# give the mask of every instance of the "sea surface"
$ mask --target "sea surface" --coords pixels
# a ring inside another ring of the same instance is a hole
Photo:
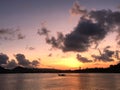
[[[39,74],[0,74],[0,90],[120,90],[120,74],[102,74],[96,73],[98,74],[84,73],[77,74],[75,73],[67,73],[66,76],[58,76],[58,74],[56,73],[51,73],[43,74],[45,73],[41,73]]]

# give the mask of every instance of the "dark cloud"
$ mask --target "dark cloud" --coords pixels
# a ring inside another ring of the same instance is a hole
[[[9,58],[6,54],[0,53],[0,66],[6,64],[7,64],[7,63],[9,59]]]
[[[111,57],[114,55],[114,51],[108,50],[110,47],[111,46],[108,46],[104,48],[103,52],[100,52],[102,51],[98,49],[100,54],[101,55],[91,55],[94,59],[95,63],[97,61],[110,62],[115,60]]]
[[[6,34],[13,34],[18,31],[18,29],[14,30],[11,28],[3,28],[1,29],[0,30],[0,34],[3,34],[1,35]]]
[[[110,29],[113,28],[114,28],[115,25],[119,25],[120,23],[120,12],[118,11],[113,12],[112,10],[107,10],[103,9],[103,10],[92,11],[89,13],[90,17],[91,18],[95,19],[97,22],[98,23],[103,27],[107,29],[107,31],[111,31],[112,30],[112,31],[116,29]]]
[[[80,18],[78,23],[74,29],[71,32],[64,35],[64,34],[59,32],[55,38],[55,36],[51,36],[47,33],[49,32],[47,28],[42,28],[40,32],[38,32],[39,35],[43,35],[47,36],[45,38],[46,43],[51,45],[52,48],[56,48],[60,49],[64,52],[71,52],[69,51],[76,52],[84,52],[89,50],[89,48],[93,47],[94,44],[95,46],[94,50],[95,49],[98,49],[100,54],[101,55],[91,55],[92,59],[93,57],[95,62],[97,61],[108,62],[114,61],[113,56],[115,53],[115,58],[120,59],[118,51],[113,51],[108,49],[110,49],[110,46],[105,47],[102,52],[98,48],[99,45],[102,40],[108,35],[114,32],[117,33],[116,40],[116,42],[119,46],[120,44],[120,11],[113,11],[109,9],[105,10],[106,9],[98,10],[94,10],[88,11],[87,9],[83,9],[79,4],[78,2],[75,2],[70,10],[70,13],[74,15],[80,15]],[[89,60],[85,57],[80,56],[82,55],[77,54],[77,59],[81,62],[85,63],[86,62],[92,62],[92,60]]]
[[[53,45],[52,46],[52,48],[57,48],[62,49],[63,48],[64,36],[61,32],[58,32],[57,34],[57,38],[53,37],[54,36],[50,37],[46,37],[46,43]]]
[[[107,33],[106,34],[106,35],[110,32],[116,31],[118,34],[116,37],[118,40],[119,38],[118,43],[119,45],[120,40],[119,35],[120,37],[120,26],[119,28],[120,24],[120,11],[113,11],[109,9],[105,10],[106,9],[100,10],[92,10],[88,12],[85,8],[82,12],[82,10],[81,7],[78,2],[75,2],[72,8],[73,8],[73,10],[71,9],[75,14],[80,14],[81,15],[82,13],[82,17],[80,18],[80,22],[82,18],[87,18],[85,19],[92,20],[94,22],[95,22],[100,25],[100,27],[105,29]],[[116,28],[116,25],[118,29],[114,29]],[[95,45],[97,46],[100,44]]]
[[[99,24],[95,23],[94,24],[91,20],[83,19],[78,23],[77,27],[76,27],[71,33],[64,35],[63,34],[59,32],[58,34],[57,32],[57,38],[53,37],[55,36],[49,37],[51,36],[47,37],[46,38],[46,43],[51,44],[53,48],[57,48],[61,49],[65,52],[70,51],[80,52],[87,51],[88,49],[88,47],[90,47],[92,43],[96,43],[100,40],[102,40],[105,36],[107,32],[106,33],[105,29],[101,28]]]
[[[24,67],[33,67],[34,65],[34,67],[38,66],[39,62],[40,61],[34,60],[31,62],[27,59],[26,59],[24,54],[16,54],[15,56],[18,62],[18,65],[20,65]]]
[[[17,40],[21,39],[24,39],[25,37],[25,36],[21,34],[20,29],[6,28],[1,28],[0,31],[0,39],[6,40],[10,40],[19,39]]]
[[[119,54],[120,52],[119,50],[116,50],[115,53],[115,58],[117,58],[117,60],[120,60]]]
[[[105,29],[101,27],[98,23],[94,23],[90,20],[85,19],[81,19],[77,26],[76,27],[71,33],[64,35],[63,34],[59,32],[58,34],[57,32],[57,38],[53,37],[55,36],[49,37],[51,36],[47,37],[46,38],[46,43],[51,44],[53,48],[57,48],[61,49],[65,52],[70,51],[80,52],[87,51],[90,46],[94,43],[96,43],[96,47],[98,46],[97,43],[98,45],[97,41],[98,42],[104,38],[106,34],[107,33]]]
[[[107,46],[104,48],[104,52],[105,51],[111,47],[112,46]]]
[[[118,11],[114,11],[107,9],[109,10],[102,9],[104,10],[92,10],[88,12],[87,10],[82,10],[78,3],[76,2],[75,2],[71,10],[72,10],[72,13],[80,14],[82,13],[83,15],[81,16],[77,26],[76,26],[74,30],[69,33],[65,35],[64,36],[61,32],[61,36],[60,38],[58,34],[57,37],[57,38],[53,36],[49,37],[51,36],[44,38],[46,39],[46,43],[50,44],[54,48],[58,48],[62,50],[64,52],[72,51],[77,52],[82,52],[86,51],[94,44],[96,44],[95,49],[99,46],[100,41],[104,39],[106,36],[107,35],[112,32],[117,32],[118,34],[117,36],[118,38],[120,34],[120,29],[118,28],[120,24],[120,12]],[[119,37],[118,39],[118,45],[120,41]]]
[[[80,52],[87,51],[89,47],[90,47],[93,42],[95,43],[96,42],[102,40],[105,36],[107,32],[106,32],[104,28],[100,27],[101,26],[97,23],[94,23],[90,20],[89,20],[84,19],[80,21],[75,29],[71,33],[66,35],[64,42],[64,46],[63,50],[66,51],[75,51]]]
[[[96,19],[96,22],[100,24],[102,28],[103,27],[105,30],[106,28],[107,34],[106,35],[110,33],[111,32],[116,32],[117,33],[116,37],[116,41],[118,45],[120,45],[119,41],[120,43],[120,11],[114,11],[114,12],[111,10],[98,10],[96,11],[91,11],[89,14],[91,19],[92,17],[95,21]]]
[[[1,66],[5,68],[9,68],[10,69],[15,67],[16,65],[17,67],[17,62],[16,64],[15,60],[13,60],[9,61],[9,58],[6,54],[0,53],[0,66]]]
[[[26,59],[24,55],[22,54],[16,54],[15,56],[18,62],[18,64],[23,66],[28,67],[30,66],[30,61]]]
[[[17,66],[30,67],[31,68],[32,67],[36,67],[40,64],[39,60],[35,60],[31,61],[27,59],[26,59],[24,54],[18,54],[14,55],[17,61],[17,63],[14,59],[10,60],[9,59],[9,58],[6,54],[0,53],[0,66],[4,67],[5,68],[11,69],[16,67]]]
[[[48,36],[48,35],[50,31],[48,30],[46,29],[48,28],[42,27],[40,30],[39,28],[37,34],[42,35]]]
[[[89,60],[85,57],[80,56],[82,55],[77,54],[77,57],[76,57],[78,61],[82,62],[83,63],[89,63],[93,61],[91,60]]]
[[[18,65],[15,60],[11,60],[10,62],[9,60],[6,66],[6,68],[11,69],[15,68],[17,65],[18,67]]]
[[[58,48],[63,50],[64,52],[69,51],[81,52],[89,50],[88,49],[88,47],[90,47],[92,43],[96,43],[104,38],[107,32],[98,24],[96,23],[94,23],[90,20],[82,19],[82,21],[80,21],[75,29],[71,33],[67,34],[64,36],[62,33],[58,32],[57,34],[57,38],[53,37],[55,36],[49,37],[51,36],[47,37],[46,38],[46,43],[51,44],[53,48]]]
[[[37,60],[33,60],[31,63],[33,67],[35,67],[39,65],[41,63]]]
[[[15,30],[11,28],[1,28],[0,31],[0,39],[8,40],[12,40],[14,38],[15,34],[15,33],[19,31],[18,29]]]
[[[18,37],[19,41],[20,39],[24,39],[25,37],[25,35],[24,35],[20,33],[19,33],[17,37]]]
[[[43,27],[42,27],[41,31],[40,28],[37,33],[40,35],[45,35],[46,36],[45,40],[47,41],[45,42],[53,46],[51,47],[53,48],[62,48],[62,44],[64,39],[64,35],[60,32],[57,32],[57,38],[53,37],[55,36],[50,36],[49,33],[50,32],[47,28]]]

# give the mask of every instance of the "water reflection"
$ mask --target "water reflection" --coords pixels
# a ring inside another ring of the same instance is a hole
[[[1,74],[0,77],[0,90],[120,90],[120,79],[119,74],[86,74],[76,74],[72,73],[74,74],[66,74],[66,76],[62,77],[61,77],[56,74]]]

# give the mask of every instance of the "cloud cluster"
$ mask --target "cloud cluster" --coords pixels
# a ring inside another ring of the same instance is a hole
[[[31,63],[33,68],[34,67],[35,67],[39,65],[41,63],[37,60],[33,60]]]
[[[7,64],[7,63],[9,59],[9,58],[6,54],[0,53],[0,65],[2,65]]]
[[[109,9],[107,10],[104,9],[100,10],[93,10],[89,11],[86,9],[82,9],[82,8],[77,1],[73,5],[73,6],[70,11],[71,11],[71,14],[76,14],[80,15],[80,19],[78,23],[74,29],[70,33],[66,34],[65,35],[61,33],[57,33],[57,37],[48,35],[48,31],[46,27],[43,33],[43,27],[41,30],[42,33],[38,33],[40,36],[41,34],[46,36],[45,41],[46,39],[46,43],[51,45],[53,47],[51,48],[56,48],[60,49],[64,52],[71,52],[69,51],[76,52],[83,52],[88,51],[89,48],[93,46],[92,45],[96,44],[95,49],[97,49],[99,45],[100,41],[101,41],[109,34],[113,32],[116,32],[117,34],[116,38],[118,45],[120,42],[120,11],[113,11]],[[106,47],[105,50],[102,51],[104,52],[99,55],[100,56],[94,55],[91,56],[96,60],[100,60],[105,62],[109,61],[113,61],[113,59],[111,58],[114,53],[115,52],[107,49],[111,47]],[[77,58],[80,62],[80,57],[82,62],[86,62],[87,60],[87,59],[79,55],[77,55]],[[118,59],[118,52],[116,52],[116,56]],[[83,58],[83,61],[82,60]]]
[[[119,50],[116,50],[115,53],[115,58],[117,58],[117,60],[120,60],[119,54],[120,52]]]
[[[115,60],[112,58],[114,54],[114,51],[109,50],[110,47],[108,46],[104,48],[103,52],[102,53],[100,49],[98,49],[100,54],[101,55],[91,55],[94,59],[95,63],[97,61],[110,62]]]
[[[107,32],[106,35],[112,32],[116,32],[117,33],[116,40],[116,41],[119,46],[120,38],[120,11],[105,10],[100,10],[96,11],[91,11],[89,14],[91,19],[92,17],[95,21],[96,19],[96,22],[100,24],[102,28],[103,27]]]
[[[45,38],[46,42],[47,43],[53,46],[51,47],[53,48],[57,48],[62,49],[63,48],[64,36],[61,32],[57,32],[57,38],[53,37],[55,36],[50,37],[50,36]]]
[[[76,28],[71,32],[65,35],[64,36],[61,32],[57,33],[57,37],[51,36],[51,37],[49,36],[45,38],[46,42],[47,43],[53,46],[51,47],[53,48],[58,48],[62,50],[64,52],[70,51],[79,52],[87,51],[90,46],[94,43],[98,42],[104,38],[106,34],[107,33],[105,29],[101,27],[98,23],[93,23],[92,20],[82,19],[78,24]]]
[[[0,53],[0,66],[7,68],[11,68],[9,69],[16,67],[16,66],[29,67],[36,67],[41,63],[37,60],[35,60],[31,61],[27,59],[26,59],[24,54],[16,54],[15,57],[17,61],[16,63],[16,61],[12,59],[13,60],[9,60],[9,58],[6,54]]]
[[[91,60],[89,60],[85,57],[83,57],[79,54],[78,53],[76,57],[77,59],[77,60],[83,63],[89,63],[93,61]]]
[[[0,31],[0,39],[5,40],[11,40],[18,39],[18,40],[26,38],[24,37],[26,36],[22,34],[19,29],[7,28],[1,28]]]
[[[31,62],[27,59],[26,59],[24,54],[16,54],[15,56],[17,60],[19,65],[26,67],[33,67],[34,65],[34,67],[38,65],[39,63],[39,61],[38,60],[34,60]]]
[[[70,51],[80,52],[87,51],[90,46],[94,43],[96,44],[96,48],[95,46],[96,49],[97,47],[98,46],[100,41],[104,39],[106,36],[107,35],[111,32],[116,31],[118,34],[117,38],[120,34],[120,29],[116,29],[116,27],[119,27],[120,23],[120,12],[118,11],[112,12],[114,11],[108,10],[95,10],[97,11],[93,11],[87,12],[87,16],[85,15],[84,14],[81,18],[80,16],[80,20],[74,30],[69,33],[65,35],[64,35],[61,33],[57,33],[57,37],[52,36],[50,37],[48,33],[48,31],[45,27],[45,29],[41,29],[41,33],[38,34],[42,35],[40,34],[45,35],[47,36],[45,40],[46,40],[46,43],[51,44],[53,48],[57,48],[61,49],[65,52]],[[89,16],[89,18],[85,18],[87,17]],[[118,41],[120,40],[118,39],[117,39]]]
[[[26,38],[25,37],[25,35],[24,35],[20,33],[19,32],[17,36],[18,40]]]
[[[64,46],[63,50],[66,51],[75,51],[80,52],[87,51],[90,46],[91,46],[93,42],[97,42],[101,40],[105,37],[106,33],[107,33],[106,30],[101,27],[100,26],[98,23],[94,23],[90,20],[82,19],[78,24],[77,26],[71,33],[66,35],[64,42]]]
[[[48,36],[48,35],[50,31],[48,30],[46,29],[48,28],[42,27],[40,30],[39,28],[37,34],[42,35]]]
[[[5,67],[11,69],[17,67],[15,66],[19,66],[18,65],[14,59],[13,58],[10,62],[9,60]]]
[[[30,61],[26,59],[24,55],[22,54],[16,54],[15,56],[18,62],[18,64],[26,67],[29,67],[30,63]]]

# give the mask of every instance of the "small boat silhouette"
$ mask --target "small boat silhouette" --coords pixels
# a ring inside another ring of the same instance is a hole
[[[58,76],[67,76],[65,74],[61,73],[59,73]]]

